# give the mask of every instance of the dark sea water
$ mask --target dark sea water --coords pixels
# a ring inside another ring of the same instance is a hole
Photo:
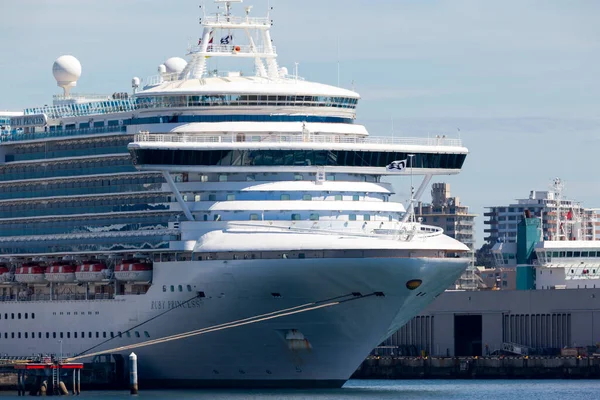
[[[384,399],[400,399],[405,400],[422,399],[427,400],[450,399],[491,399],[514,400],[591,400],[600,399],[600,380],[410,380],[406,381],[396,380],[352,380],[341,389],[323,390],[198,390],[140,391],[139,396],[130,396],[128,392],[101,391],[83,392],[79,398],[100,399],[173,399],[240,400],[244,399],[255,400],[262,399],[275,400],[323,400],[362,399],[367,400]],[[16,393],[0,392],[0,398],[5,399],[12,398],[17,399]]]

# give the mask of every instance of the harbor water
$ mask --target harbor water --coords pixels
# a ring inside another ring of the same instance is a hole
[[[138,396],[130,396],[129,391],[83,391],[80,398],[101,399],[161,399],[252,400],[328,400],[359,399],[363,400],[390,399],[415,400],[459,399],[480,400],[489,399],[516,400],[550,400],[554,399],[573,400],[598,399],[600,395],[600,381],[594,380],[350,380],[342,389],[324,390],[193,390],[145,391],[141,388]],[[0,398],[17,398],[16,393],[0,392]]]

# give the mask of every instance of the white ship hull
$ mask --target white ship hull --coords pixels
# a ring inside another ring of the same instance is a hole
[[[352,300],[327,308],[136,349],[138,355],[140,381],[145,385],[208,386],[240,386],[333,387],[342,385],[374,347],[428,304],[460,275],[468,261],[464,259],[346,258],[334,259],[202,261],[155,263],[155,282],[145,295],[117,296],[116,300],[31,302],[4,303],[3,313],[35,313],[35,319],[12,320],[0,342],[0,352],[12,354],[58,353],[61,331],[63,355],[73,355],[105,341],[103,332],[123,332],[160,314],[164,314],[132,331],[129,338],[124,334],[95,349],[102,350],[144,341],[146,331],[153,339],[246,318],[308,303],[336,298]],[[300,331],[310,344],[310,348],[299,349],[286,341],[286,333],[292,330]],[[406,281],[421,278],[424,283],[416,290],[407,290]],[[207,297],[193,300],[168,312],[164,312],[196,296],[197,291],[203,291]],[[25,331],[38,336],[41,330],[42,340],[24,339]],[[353,292],[365,295],[383,291],[384,296],[353,297]],[[187,285],[192,285],[192,292],[187,292]]]

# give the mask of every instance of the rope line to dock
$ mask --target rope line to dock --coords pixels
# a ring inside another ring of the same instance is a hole
[[[322,304],[323,301],[310,303],[268,313],[229,322],[191,331],[142,342],[92,353],[80,355],[65,359],[65,362],[72,362],[79,359],[129,350],[152,345],[166,343],[171,341],[178,340],[213,332],[252,324],[278,318],[335,306],[349,301],[361,299],[375,295],[373,292],[372,294],[362,295],[344,300],[332,301]],[[335,297],[340,299],[349,295]]]
[[[201,298],[199,293],[197,295],[183,302],[178,304],[174,307],[168,309],[148,319],[143,322],[132,327],[120,333],[125,334],[131,331],[164,315],[169,312],[177,309],[181,307],[195,299]],[[76,356],[81,356],[90,351],[120,337],[118,335],[108,339],[85,350],[75,355]]]

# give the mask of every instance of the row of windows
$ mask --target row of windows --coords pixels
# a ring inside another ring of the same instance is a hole
[[[295,200],[312,201],[314,198],[320,201],[329,201],[327,200],[341,201],[345,200],[360,201],[362,195],[345,195],[341,194],[329,195],[325,193],[321,193],[320,195],[307,194],[297,193],[292,196],[289,194],[280,194],[265,192],[260,200],[279,200],[284,201]],[[257,192],[251,193],[242,193],[242,197],[238,197],[238,195],[231,193],[215,194],[217,193],[182,193],[183,201],[192,201],[196,202],[205,201],[217,201],[252,200],[257,200],[256,197]],[[369,194],[371,199],[382,198],[384,202],[388,200],[388,195]]]
[[[537,251],[538,257],[555,258],[572,258],[570,257],[577,258],[593,258],[600,257],[600,251],[547,251],[545,252],[541,251]]]
[[[177,291],[181,292],[185,291],[183,289],[183,285],[177,285]],[[191,292],[192,290],[192,286],[190,285],[186,285],[186,288],[188,292]],[[174,285],[170,285],[170,292],[175,292],[175,287]],[[167,292],[167,285],[163,285],[162,287],[162,291],[165,292]]]
[[[136,98],[136,109],[160,108],[183,107],[205,107],[228,106],[258,106],[301,107],[326,107],[355,109],[358,101],[359,100],[355,98],[319,96],[297,95],[233,95],[216,94],[212,95],[188,95],[140,97]]]
[[[59,141],[38,143],[34,145],[20,146],[15,146],[6,157],[6,162],[38,159],[47,159],[63,157],[71,157],[101,154],[121,153],[127,151],[127,146],[132,140],[132,136],[128,135],[123,135],[118,137],[105,138],[101,138],[94,140],[77,140]]]
[[[321,211],[321,214],[317,213],[294,213],[288,214],[283,211],[276,211],[274,212],[266,212],[262,214],[254,213],[249,213],[247,218],[254,221],[263,220],[287,221],[291,220],[296,221],[306,220],[319,221],[321,216],[330,216]],[[373,220],[378,221],[388,221],[390,222],[401,219],[401,213],[397,213],[395,218],[394,215],[372,214],[367,213],[363,214],[347,214],[347,221],[369,221]],[[225,213],[207,214],[203,214],[202,219],[204,221],[212,220],[213,221],[240,221],[242,217],[237,212],[233,212],[235,217],[231,218],[231,212],[223,212]],[[343,221],[345,215],[340,211],[328,212],[332,214],[336,213],[333,219],[338,219],[341,217]],[[197,213],[193,213],[199,221],[200,219]],[[282,215],[276,215],[273,213],[285,213]]]
[[[132,149],[134,165],[195,165],[218,166],[309,166],[313,165],[322,166],[351,166],[374,167],[385,167],[395,160],[408,159],[408,153],[392,152],[305,150],[188,150],[166,149]],[[414,168],[427,168],[460,169],[466,159],[466,154],[442,154],[416,153],[414,159]]]
[[[117,337],[120,338],[124,337],[129,338],[140,338],[143,333],[145,338],[150,338],[149,332],[144,330],[142,334],[138,331],[130,332],[132,331],[120,332],[94,332],[88,331],[86,336],[86,331],[76,332],[37,332],[37,339],[41,339],[44,337],[47,339],[71,339],[69,338],[78,339],[78,338],[83,339],[101,338],[105,339],[109,337],[113,338]],[[20,338],[29,339],[36,339],[36,332],[4,332],[4,339],[22,339]],[[1,332],[0,337],[2,337]]]
[[[180,238],[174,235],[156,237],[154,238],[132,238],[130,239],[120,238],[118,243],[115,243],[115,239],[101,241],[97,241],[93,243],[63,244],[65,242],[72,242],[72,240],[66,241],[61,239],[58,244],[48,244],[40,242],[29,242],[12,246],[5,244],[0,247],[0,254],[16,254],[23,255],[45,253],[62,253],[101,252],[128,251],[134,252],[165,249],[169,249],[169,242],[180,240]]]
[[[22,315],[24,318],[24,319],[28,319],[29,315],[29,313],[23,313],[25,314],[19,313],[4,313],[4,318],[5,320],[10,319],[22,319]],[[31,313],[31,319],[35,319],[35,313]],[[0,312],[0,319],[2,318],[2,314]]]
[[[149,190],[160,190],[164,180],[161,175],[150,176],[138,177],[134,176],[126,177],[117,177],[89,179],[68,179],[46,182],[42,183],[38,181],[34,186],[30,183],[0,183],[0,200],[9,199],[76,195],[106,193],[115,193],[137,191],[141,192]]]
[[[0,230],[3,236],[39,235],[58,234],[104,232],[125,232],[146,231],[156,229],[166,229],[171,218],[170,215],[133,215],[129,216],[119,216],[118,218],[107,216],[96,219],[90,219],[89,217],[75,218],[70,220],[64,219],[60,219],[49,221],[33,221],[13,222],[0,224]]]
[[[0,205],[0,218],[9,218],[34,217],[48,215],[62,215],[81,214],[98,213],[129,212],[154,210],[169,210],[169,204],[153,204],[156,203],[168,203],[168,196],[161,196],[146,194],[141,194],[133,198],[125,198],[127,199],[110,197],[100,198],[83,199],[70,201],[54,201],[48,202],[44,201],[26,202],[15,204]]]
[[[106,158],[91,160],[49,161],[46,165],[34,164],[23,165],[7,164],[0,166],[0,176],[3,181],[44,178],[59,176],[67,176],[92,175],[114,173],[136,172],[136,169],[131,164],[129,157],[111,158]]]

